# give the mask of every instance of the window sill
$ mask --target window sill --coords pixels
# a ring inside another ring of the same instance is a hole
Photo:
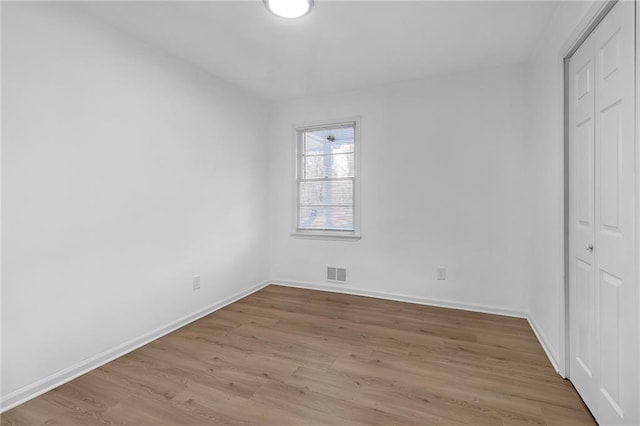
[[[361,239],[361,236],[353,233],[347,233],[346,235],[330,233],[301,232],[292,232],[290,235],[295,238],[306,239],[323,240],[346,241],[356,241]]]

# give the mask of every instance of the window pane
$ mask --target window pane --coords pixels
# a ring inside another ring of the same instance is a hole
[[[300,199],[300,205],[321,204],[325,205],[330,204],[353,204],[353,181],[348,180],[342,181],[326,181],[300,182]]]
[[[304,135],[304,148],[303,153],[306,155],[329,154],[352,152],[354,151],[354,127],[348,127],[348,128],[326,129],[314,131],[307,131]]]
[[[312,230],[336,230],[353,231],[353,211],[352,207],[300,207],[298,228]]]
[[[317,178],[321,178],[350,177],[354,177],[354,154],[339,154],[337,155],[326,155],[320,156],[304,157],[304,178],[310,179]]]

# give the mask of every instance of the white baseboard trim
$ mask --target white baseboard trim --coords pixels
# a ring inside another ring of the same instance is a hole
[[[164,326],[151,331],[62,370],[8,394],[0,399],[0,413],[4,412],[86,373],[128,353],[211,313],[239,300],[269,285],[270,281],[265,281],[247,289],[169,323]]]
[[[500,315],[525,319],[528,317],[526,313],[511,309],[491,306],[470,304],[456,302],[444,300],[425,298],[394,293],[382,292],[350,287],[343,285],[336,285],[324,283],[320,283],[280,280],[272,280],[270,284],[283,286],[316,290],[370,297],[389,300],[455,309]]]
[[[531,315],[527,315],[527,320],[535,335],[552,365],[555,370],[561,377],[566,378],[561,372],[559,366],[557,354],[552,348],[549,344],[546,336],[542,330],[537,325],[535,321]]]
[[[322,283],[300,282],[295,282],[284,280],[273,280],[270,284],[283,286],[325,291],[339,293],[371,297],[383,299],[456,309],[507,316],[526,319],[529,324],[555,370],[561,377],[565,378],[561,373],[558,365],[556,353],[552,350],[544,333],[539,329],[531,316],[523,312],[509,309],[491,306],[469,304],[449,301],[410,296],[399,294],[366,290],[364,289],[352,288],[341,285],[335,285]]]

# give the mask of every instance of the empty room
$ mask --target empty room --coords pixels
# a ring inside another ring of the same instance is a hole
[[[1,1],[1,270],[0,423],[4,425],[584,425],[640,425],[640,135],[639,8],[636,0],[574,1],[345,1],[339,0]]]

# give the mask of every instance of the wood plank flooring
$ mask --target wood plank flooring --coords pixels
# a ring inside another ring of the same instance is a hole
[[[526,320],[354,296],[274,286],[268,287],[3,414],[1,425],[87,425],[100,424],[163,425],[194,424],[327,425],[434,425],[439,424],[514,425],[533,424],[572,425],[595,424],[570,383],[556,375]]]

